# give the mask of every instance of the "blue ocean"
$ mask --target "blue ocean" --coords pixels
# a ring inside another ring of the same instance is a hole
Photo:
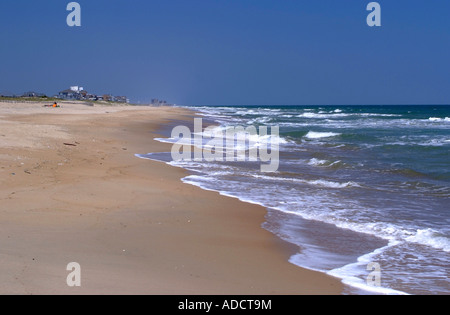
[[[279,167],[276,172],[262,173],[258,163],[250,162],[166,161],[173,165],[185,168],[192,173],[182,181],[210,190],[265,206],[268,210],[263,227],[299,249],[291,255],[290,262],[299,266],[323,272],[339,278],[348,285],[345,293],[352,294],[376,293],[387,294],[450,294],[450,106],[399,106],[193,106],[187,107],[222,128],[233,126],[279,126]],[[378,282],[368,281],[373,278],[373,263],[378,267]],[[160,141],[173,142],[169,135]],[[152,158],[151,154],[140,157]]]

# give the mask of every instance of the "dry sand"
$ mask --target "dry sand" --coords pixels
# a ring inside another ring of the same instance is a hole
[[[293,249],[261,227],[266,211],[263,207],[252,205],[180,182],[186,171],[158,162],[136,158],[133,154],[171,150],[170,146],[153,140],[159,127],[171,119],[192,120],[192,112],[185,109],[169,107],[101,106],[88,106],[78,103],[62,103],[62,108],[44,108],[41,103],[0,103],[0,294],[179,294],[183,295],[214,294],[341,294],[343,287],[338,279],[292,265],[287,261]],[[69,287],[65,281],[69,273],[66,268],[70,262],[77,262],[81,267],[81,287]]]

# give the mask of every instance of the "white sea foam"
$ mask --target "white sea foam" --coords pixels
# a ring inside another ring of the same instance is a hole
[[[307,181],[308,185],[309,184],[320,186],[330,188],[343,188],[356,187],[360,187],[360,185],[355,182],[352,181],[340,183],[341,182],[335,182],[324,180],[315,180],[311,181]]]
[[[210,129],[210,134],[214,136],[223,136],[224,139],[230,140],[236,138],[242,138],[246,137],[250,143],[254,143],[258,144],[265,143],[271,143],[286,144],[291,142],[283,137],[276,135],[270,134],[270,127],[266,128],[269,134],[263,135],[257,133],[255,134],[251,133],[246,129],[241,130],[235,126],[218,126]],[[233,132],[226,132],[231,130]]]
[[[311,112],[307,112],[299,115],[297,115],[297,117],[302,118],[323,118],[322,115]]]
[[[319,132],[309,131],[305,136],[306,138],[313,139],[327,138],[331,137],[335,137],[341,135],[340,133],[328,132]]]
[[[306,112],[298,115],[295,117],[301,118],[324,119],[334,118],[357,117],[402,117],[402,115],[397,114],[393,114],[371,113],[343,113],[342,110],[338,109],[330,112],[324,111],[320,111],[316,113],[314,112]]]
[[[365,117],[402,117],[402,115],[398,114],[390,114],[372,113],[358,113],[356,114],[351,114],[353,115]]]
[[[362,187],[357,183],[352,181],[346,182],[337,182],[321,179],[313,180],[309,180],[298,178],[291,178],[275,176],[268,176],[264,175],[252,174],[251,177],[274,181],[293,182],[301,183],[310,185],[323,187],[328,188],[341,188],[358,187]]]
[[[434,122],[450,122],[450,117],[441,118],[437,117],[432,117],[428,118],[429,121]]]
[[[407,293],[400,291],[380,286],[371,285],[366,281],[364,281],[360,274],[362,270],[367,270],[368,264],[373,262],[373,257],[377,255],[391,247],[400,244],[396,241],[391,241],[387,246],[377,249],[372,252],[359,257],[355,263],[349,264],[339,268],[337,268],[327,272],[330,275],[342,279],[343,283],[355,288],[365,291],[379,294],[388,295],[408,295]]]
[[[308,161],[308,165],[317,166],[319,166],[328,165],[326,164],[330,162],[326,160],[322,160],[315,158],[313,158]]]
[[[330,167],[339,163],[341,163],[341,160],[336,160],[338,161],[331,162],[327,160],[322,160],[315,158],[311,158],[311,159],[307,161],[307,164],[312,166],[325,167]]]
[[[419,229],[415,234],[405,238],[406,241],[420,244],[443,250],[448,253],[450,250],[450,241],[449,237],[442,234],[437,231],[427,228],[429,229]]]
[[[330,113],[322,111],[322,112],[315,113],[313,112],[306,112],[296,116],[296,117],[301,118],[324,119],[327,118],[335,118],[346,117],[351,116],[351,114],[341,113]]]
[[[231,145],[234,150],[246,150],[264,145],[281,145],[290,143],[292,142],[278,135],[270,135],[271,129],[267,128],[268,135],[258,134],[258,130],[255,128],[254,130],[256,134],[250,132],[243,127],[240,129],[233,126],[217,126],[210,128],[208,133],[204,132],[197,133],[193,132],[190,137],[182,138],[174,137],[176,138],[156,138],[154,139],[160,142],[182,145],[193,145],[198,148],[202,149],[212,147],[207,143],[212,139],[222,139],[222,147],[219,142],[215,140],[214,145],[217,150],[225,150],[225,148],[229,149],[228,146]],[[202,141],[198,142],[195,138],[195,136],[199,136]],[[229,141],[235,139],[234,143]]]

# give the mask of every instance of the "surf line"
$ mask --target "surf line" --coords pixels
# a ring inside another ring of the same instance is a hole
[[[269,135],[267,126],[259,126],[258,130],[255,126],[227,126],[226,128],[214,126],[209,126],[203,129],[203,123],[202,118],[195,118],[193,132],[186,126],[181,125],[174,127],[171,134],[171,138],[178,140],[172,145],[171,154],[173,161],[196,161],[221,162],[225,161],[230,162],[239,161],[262,162],[260,168],[261,172],[277,172],[279,165],[279,146],[280,142],[279,131],[279,126],[271,126],[271,132]]]

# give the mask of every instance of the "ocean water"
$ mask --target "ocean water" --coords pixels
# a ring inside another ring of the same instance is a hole
[[[143,158],[157,159],[191,171],[184,182],[267,207],[268,211],[263,227],[290,243],[297,245],[298,251],[291,256],[290,262],[299,266],[327,273],[339,278],[350,287],[346,293],[417,294],[450,294],[450,106],[416,106],[215,106],[189,107],[222,129],[238,126],[279,126],[279,169],[275,172],[261,172],[260,162],[242,161],[171,161],[169,153],[138,155]],[[176,142],[169,133],[159,141]]]

